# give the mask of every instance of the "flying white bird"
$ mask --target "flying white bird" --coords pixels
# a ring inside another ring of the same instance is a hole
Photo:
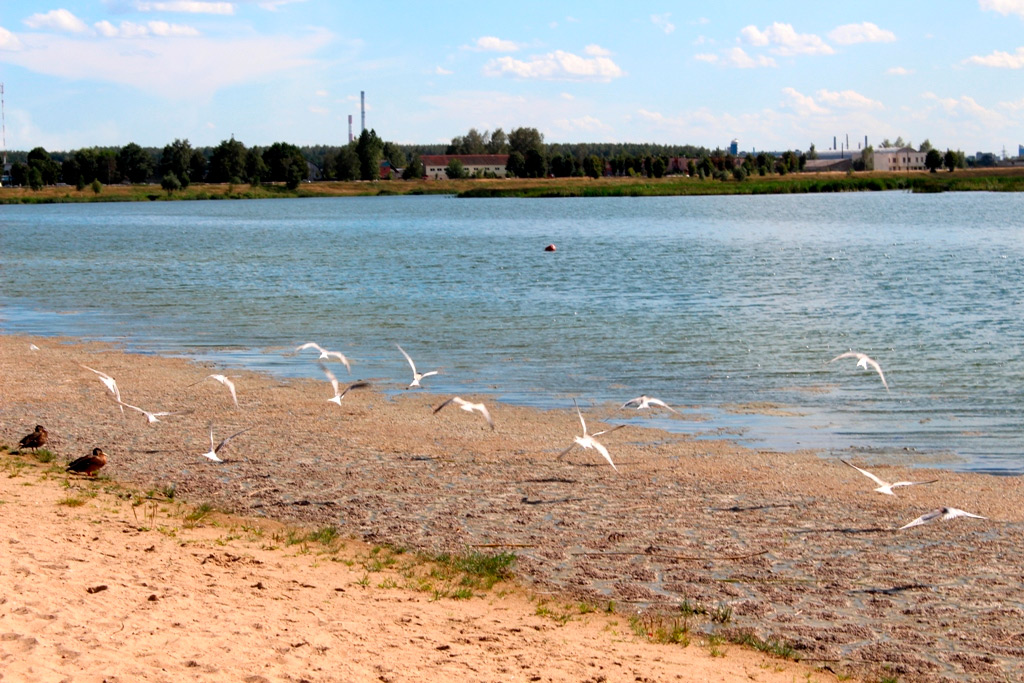
[[[413,380],[407,388],[421,387],[420,380],[433,375],[437,375],[440,372],[436,370],[424,373],[419,373],[412,359],[409,355],[400,345],[396,344],[396,346],[407,360],[412,370],[413,376]]]
[[[343,364],[350,373],[351,371],[350,362],[341,352],[335,351],[330,351],[325,349],[315,342],[309,342],[296,347],[296,352],[311,348],[320,352],[319,359],[328,359],[335,358]]]
[[[888,495],[895,495],[892,489],[896,487],[935,483],[937,479],[925,481],[900,481],[892,483],[887,482],[870,472],[856,466],[844,460],[840,459],[840,461],[861,473],[879,485],[874,491]]]
[[[249,431],[252,427],[241,430],[227,437],[214,446],[213,427],[211,423],[210,428],[210,451],[201,455],[215,462],[224,462],[221,458],[217,457],[219,452],[229,441],[243,433]]]
[[[29,350],[32,351],[39,351],[41,347],[39,347],[33,343],[29,343]]]
[[[139,407],[116,400],[119,405],[123,407],[127,407],[142,413],[150,424],[161,421],[157,418],[180,414],[186,414],[192,411],[178,411],[170,412],[166,411],[160,412],[153,412],[147,411]]]
[[[469,412],[479,412],[486,420],[492,430],[495,428],[494,423],[486,406],[481,403],[472,403],[463,399],[457,395],[436,406],[433,410],[435,414],[445,407],[453,403],[458,406],[463,410]]]
[[[869,366],[875,370],[879,375],[887,391],[889,390],[885,377],[881,368],[877,362],[865,354],[859,352],[849,351],[839,355],[829,361],[830,363],[843,358],[858,358],[857,366],[867,370]]]
[[[679,413],[677,411],[661,400],[656,398],[641,395],[624,403],[621,408],[626,408],[635,404],[637,410],[648,409],[652,405],[664,407],[674,413]]]
[[[593,434],[588,434],[586,424],[577,404],[574,398],[573,401],[581,423],[583,435],[574,437],[574,443],[558,455],[559,460],[566,455],[577,445],[585,449],[593,448],[599,452],[608,462],[616,472],[618,471],[607,450],[604,446],[595,440],[594,437],[617,430],[626,425],[617,425],[609,429],[600,431]]]
[[[98,375],[101,381],[114,396],[117,402],[120,403],[121,396],[115,380],[110,376],[104,373],[82,364],[78,364],[82,367]],[[123,415],[124,413],[124,408],[122,405],[120,409]]]
[[[988,518],[961,510],[956,508],[947,507],[943,507],[927,513],[908,523],[900,528],[901,530],[933,522],[937,520],[947,520],[959,517],[966,517],[982,519],[988,519]]]
[[[329,380],[332,386],[335,395],[327,400],[341,406],[341,401],[348,392],[353,389],[363,388],[369,386],[369,382],[361,381],[351,384],[344,389],[344,391],[339,391],[339,383],[333,372],[323,363],[318,360],[318,364]]]
[[[190,387],[200,383],[208,379],[214,379],[227,387],[231,394],[235,406],[238,407],[237,395],[235,385],[229,378],[221,374],[210,374],[198,382],[193,383]]]

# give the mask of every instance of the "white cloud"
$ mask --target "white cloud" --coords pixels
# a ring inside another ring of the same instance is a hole
[[[676,28],[674,24],[669,21],[670,13],[667,13],[658,15],[656,14],[650,16],[650,20],[654,25],[659,27],[665,34],[671,34]]]
[[[514,41],[506,40],[493,36],[484,36],[477,39],[474,45],[474,49],[485,51],[513,52],[520,49],[520,45]]]
[[[1005,16],[1011,14],[1016,14],[1024,18],[1024,0],[979,0],[979,5],[982,10],[989,11],[994,11]]]
[[[592,45],[586,48],[587,54],[598,55],[590,58],[559,50],[522,61],[511,57],[502,57],[488,62],[484,67],[484,74],[488,76],[511,76],[516,78],[546,80],[585,80],[606,82],[624,75],[620,67],[605,55],[608,53],[598,46]]]
[[[803,94],[791,87],[785,87],[782,92],[787,97],[787,101],[782,104],[782,106],[792,108],[798,115],[803,116],[814,114],[827,114],[828,110],[818,105],[812,97]]]
[[[902,76],[907,76],[913,74],[914,72],[913,70],[902,67],[891,67],[885,72],[889,75]]]
[[[972,98],[968,96],[961,96],[957,98],[941,98],[932,93],[924,93],[923,99],[934,102],[937,108],[941,109],[947,124],[955,126],[967,126],[977,131],[982,131],[990,137],[994,132],[1010,126],[1015,127],[1017,122],[1008,118],[996,111],[985,108]],[[935,116],[934,112],[926,109],[918,114],[930,120]]]
[[[325,115],[329,113],[329,111],[327,108],[318,106],[311,106],[308,108],[311,113],[319,115]]]
[[[66,9],[55,9],[44,14],[40,13],[34,14],[24,20],[26,25],[34,29],[45,29],[77,33],[85,33],[89,31],[87,24]]]
[[[197,13],[224,15],[233,15],[235,10],[233,2],[214,2],[194,0],[170,0],[168,1],[139,1],[135,3],[135,8],[141,12],[164,12]]]
[[[444,68],[438,65],[435,69],[435,75],[452,75],[453,71]]]
[[[868,42],[892,42],[897,39],[893,32],[882,29],[873,23],[864,22],[860,24],[849,24],[838,27],[828,34],[833,41],[839,44],[847,45]]]
[[[830,91],[822,89],[816,92],[817,99],[823,103],[830,106],[848,109],[884,109],[884,105],[880,102],[866,97],[852,90],[836,91]]]
[[[724,67],[741,68],[769,68],[777,66],[775,60],[764,55],[760,55],[755,58],[750,56],[740,47],[733,47],[723,52],[721,56],[713,54],[705,53],[695,55],[695,60],[720,65]]]
[[[151,35],[161,37],[176,37],[199,36],[199,31],[193,27],[161,21],[152,21],[142,24],[127,21],[123,21],[116,27],[108,21],[104,20],[94,24],[95,28],[102,36],[110,38],[143,38]]]
[[[0,27],[0,51],[16,51],[22,49],[23,46],[21,42],[13,33],[2,27]]]
[[[610,57],[612,52],[596,44],[589,44],[584,49],[585,54],[596,57]]]
[[[760,47],[770,47],[772,53],[784,56],[833,54],[834,50],[818,36],[813,34],[797,34],[792,25],[775,22],[763,31],[752,25],[746,27],[741,30],[741,36],[752,45]]]
[[[557,119],[553,121],[553,126],[564,133],[585,132],[592,134],[607,134],[613,131],[611,126],[590,115],[586,115],[581,117]]]
[[[1000,103],[1001,106],[1014,112],[1024,111],[1024,98],[1016,101],[1006,102]]]
[[[307,0],[266,0],[257,3],[260,8],[270,11],[276,11],[281,7],[290,4],[301,2],[305,2]]]
[[[208,97],[221,88],[264,79],[271,74],[307,67],[313,62],[312,54],[332,40],[331,34],[324,30],[313,30],[308,33],[285,37],[265,35],[237,39],[215,40],[200,36],[179,39],[171,32],[168,38],[155,38],[150,25],[126,24],[115,27],[108,22],[99,22],[96,29],[121,39],[115,41],[84,39],[56,34],[23,34],[24,51],[0,53],[0,61],[20,66],[34,72],[83,83],[108,82],[127,86],[170,100]]]
[[[1024,68],[1024,47],[1019,47],[1013,54],[997,50],[987,56],[973,56],[965,60],[964,63],[997,68],[1019,69]]]
[[[314,92],[315,95],[319,97],[327,97],[329,94],[328,90],[320,89]]]

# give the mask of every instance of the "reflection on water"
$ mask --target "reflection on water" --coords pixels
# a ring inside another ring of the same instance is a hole
[[[568,407],[571,394],[602,405],[619,418],[705,437],[725,435],[762,447],[858,451],[957,468],[1018,473],[1024,470],[1024,432],[1021,428],[1024,252],[1024,197],[1007,194],[861,194],[842,195],[516,200],[458,200],[445,196],[3,207],[0,239],[4,281],[0,294],[0,322],[6,331],[113,339],[134,351],[179,353],[285,375],[319,375],[315,365],[286,354],[310,339],[344,351],[354,363],[353,376],[405,383],[408,367],[394,345],[399,342],[424,366],[443,368],[428,386],[437,392],[491,392],[503,400],[545,407]],[[641,392],[687,409],[681,418],[614,410]],[[830,358],[853,347],[880,361],[892,388],[887,394],[876,374]],[[747,404],[778,406],[780,410],[734,410]]]

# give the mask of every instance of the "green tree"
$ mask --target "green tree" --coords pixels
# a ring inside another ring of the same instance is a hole
[[[654,178],[661,178],[664,176],[667,166],[665,159],[660,156],[656,156],[651,163],[651,171]]]
[[[36,147],[27,154],[27,164],[30,170],[34,169],[38,171],[38,179],[39,187],[43,185],[52,185],[56,183],[60,176],[60,165],[52,159],[48,152],[43,147]],[[32,178],[30,175],[29,180],[30,185],[32,185]],[[33,186],[33,189],[40,189],[37,187]]]
[[[91,184],[91,188],[94,193],[99,195],[102,190],[103,185],[99,179],[94,179]]]
[[[161,187],[170,195],[175,191],[182,189],[182,184],[179,178],[172,172],[168,172],[161,178]]]
[[[932,148],[927,151],[925,159],[925,165],[929,170],[930,172],[935,173],[943,164],[943,155],[937,149]]]
[[[143,183],[147,181],[153,173],[153,158],[141,147],[137,143],[131,142],[121,148],[117,155],[117,165],[123,177],[133,184]]]
[[[486,153],[491,154],[503,154],[508,153],[509,149],[508,135],[500,128],[496,128],[490,135],[489,139],[486,144]]]
[[[285,182],[286,186],[289,190],[295,190],[303,180],[307,179],[309,175],[308,167],[304,159],[302,164],[296,163],[289,164],[286,174]]]
[[[448,164],[446,170],[447,177],[450,179],[461,179],[467,177],[467,174],[463,164],[458,158],[454,159],[451,159]]]
[[[70,185],[75,185],[79,190],[83,188],[85,184],[78,161],[73,156],[64,160],[61,165],[61,176],[64,182]]]
[[[934,148],[928,139],[925,139],[922,143],[919,148],[919,152],[927,153]]]
[[[11,179],[11,183],[16,186],[24,186],[28,184],[28,177],[29,169],[26,164],[19,162],[13,162],[10,173]]]
[[[383,142],[373,129],[363,129],[356,144],[356,151],[359,161],[359,176],[361,180],[378,180],[380,173],[380,163],[383,153]]]
[[[263,151],[263,159],[268,169],[268,179],[273,182],[289,182],[289,170],[293,167],[298,167],[301,171],[302,177],[309,177],[305,159],[298,147],[289,143],[277,142]],[[293,177],[297,172],[291,171]]]
[[[407,166],[408,162],[407,158],[400,146],[391,142],[385,142],[382,151],[383,157],[388,160],[393,169],[403,168]]]
[[[513,151],[509,154],[506,166],[506,173],[513,177],[526,177],[526,164],[524,155],[518,151]]]
[[[163,148],[157,172],[163,177],[172,174],[179,182],[182,187],[187,187],[189,183],[189,173],[193,150],[188,140],[175,139],[173,143],[167,145]]]
[[[356,150],[356,143],[354,142],[339,150],[336,156],[333,170],[335,179],[343,181],[352,181],[357,180],[360,176],[360,160]]]
[[[253,147],[248,150],[246,154],[244,176],[251,185],[258,185],[265,179],[269,177],[269,170],[262,156],[262,152],[259,147]]]
[[[604,170],[604,164],[598,156],[592,154],[585,158],[583,166],[584,173],[591,178],[600,178]]]
[[[536,149],[529,149],[525,155],[525,169],[526,177],[537,178],[542,178],[547,176],[547,164],[543,152]]]
[[[248,152],[243,144],[232,137],[228,140],[224,140],[215,147],[211,155],[207,175],[208,182],[214,183],[237,182],[246,177],[246,165]]]
[[[28,167],[28,183],[32,190],[37,191],[41,189],[44,184],[41,171],[38,166],[33,165]]]
[[[542,158],[546,152],[543,140],[543,135],[535,128],[530,128],[520,127],[511,131],[508,136],[508,141],[509,147],[512,152],[519,152],[526,159],[531,150],[537,152]]]
[[[425,168],[418,154],[414,154],[410,162],[403,168],[402,178],[404,180],[417,179],[423,178],[425,174]]]
[[[203,182],[206,176],[207,162],[205,155],[199,150],[193,150],[189,158],[188,176],[190,182]]]

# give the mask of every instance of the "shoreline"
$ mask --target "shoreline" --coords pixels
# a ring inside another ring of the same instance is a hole
[[[499,198],[690,196],[770,194],[798,194],[859,191],[964,192],[981,191],[1024,192],[1024,167],[1000,168],[958,169],[955,173],[922,171],[904,172],[804,172],[766,177],[752,176],[744,180],[704,180],[677,175],[658,178],[636,177],[505,179],[346,181],[320,181],[302,184],[294,190],[288,190],[283,183],[267,183],[260,185],[195,183],[171,193],[164,191],[159,184],[119,185],[102,186],[98,193],[87,187],[81,190],[68,186],[48,186],[36,191],[26,187],[0,187],[0,204],[16,204],[219,200],[443,194],[466,198]]]
[[[969,674],[976,681],[1024,674],[1024,644],[1014,626],[1024,614],[1024,581],[1018,537],[1024,517],[1024,485],[1016,478],[935,470],[937,484],[903,488],[895,498],[875,494],[868,480],[846,466],[811,453],[745,449],[728,442],[698,441],[632,424],[602,438],[620,470],[617,475],[595,452],[576,449],[560,460],[556,458],[578,432],[576,415],[566,410],[543,411],[500,404],[491,409],[497,428],[492,433],[478,416],[450,409],[434,415],[431,408],[446,397],[410,392],[389,398],[376,390],[351,392],[339,407],[326,402],[330,390],[323,381],[282,379],[235,370],[240,407],[235,409],[215,382],[190,385],[215,369],[178,358],[126,354],[99,343],[0,335],[0,370],[3,374],[2,440],[10,445],[39,422],[51,431],[54,450],[63,461],[101,444],[110,457],[105,474],[141,486],[172,487],[189,503],[311,527],[331,524],[366,541],[435,552],[461,552],[470,547],[515,547],[518,574],[532,588],[595,604],[613,601],[623,609],[677,610],[684,602],[708,611],[729,608],[729,622],[713,626],[717,634],[750,628],[760,639],[790,643],[802,658],[862,675],[897,675],[901,681],[939,681]],[[95,377],[77,366],[81,362],[117,377],[124,401],[156,410],[192,410],[149,426],[139,414],[122,418]],[[943,504],[985,515],[990,520],[958,520],[897,532],[896,527]],[[211,420],[218,438],[248,427],[251,431],[232,442],[222,465],[203,460]],[[914,475],[903,467],[869,467],[887,479]],[[591,430],[603,429],[600,413],[584,412]]]

